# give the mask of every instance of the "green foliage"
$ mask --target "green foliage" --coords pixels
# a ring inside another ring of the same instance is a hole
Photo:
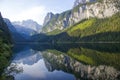
[[[119,44],[102,44],[98,43],[100,44],[79,44],[79,46],[75,45],[77,46],[70,46],[72,47],[68,46],[73,44],[65,45],[68,47],[64,47],[66,46],[64,45],[52,50],[53,49],[49,50],[51,49],[46,50],[46,51],[45,55],[44,53],[42,54],[48,58],[49,57],[48,61],[53,60],[55,63],[56,61],[52,58],[54,58],[58,61],[62,60],[63,59],[64,61],[64,57],[61,56],[68,56],[72,59],[69,60],[74,60],[74,59],[80,62],[81,63],[88,64],[86,65],[98,66],[102,65],[111,66],[115,68],[120,70],[120,53]]]
[[[59,14],[55,14],[57,15],[54,15],[50,21],[43,27],[43,31],[48,32],[48,28],[52,29],[55,24],[55,23],[58,19]]]
[[[47,33],[47,35],[56,35],[62,32],[60,31],[62,30],[56,29],[52,31]]]
[[[96,0],[97,2],[101,2],[102,4],[103,0]]]
[[[1,75],[4,69],[8,66],[10,57],[11,55],[11,48],[10,50],[11,47],[8,39],[6,38],[9,36],[5,36],[7,35],[3,32],[5,31],[0,30],[0,75]]]
[[[62,20],[71,14],[71,10],[69,10],[64,12],[60,14],[59,15],[58,20]]]
[[[51,32],[47,33],[47,35],[45,39],[43,40],[42,38],[42,41],[46,42],[45,41],[57,43],[62,43],[77,42],[110,42],[119,43],[120,41],[120,14],[119,12],[110,17],[106,18],[99,19],[97,18],[92,18],[83,20],[76,24],[72,26],[60,31],[61,30],[57,30],[57,29]],[[41,41],[39,38],[39,42]]]
[[[79,25],[73,26],[69,29],[67,31],[69,35],[73,35],[74,32],[79,29],[81,31],[80,35],[83,37],[84,36],[93,35],[94,34],[108,32],[108,31],[115,32],[113,31],[117,32],[120,31],[120,25],[119,27],[120,23],[120,13],[116,13],[118,14],[111,16],[113,17],[101,19],[90,19],[78,24]]]
[[[90,19],[92,20],[87,20],[84,22],[76,25],[70,28],[69,27],[68,34],[70,34],[70,35],[77,30],[83,30],[89,27],[94,23],[95,23],[96,20],[94,19]]]
[[[63,53],[54,49],[55,50],[52,50],[48,49],[47,52],[54,53],[56,55],[58,55],[63,54]]]
[[[48,32],[48,29],[53,29],[56,24],[56,21],[60,21],[64,19],[65,18],[69,18],[67,17],[71,14],[71,10],[70,10],[63,12],[64,13],[54,15],[50,21],[43,27],[43,31]],[[55,27],[59,28],[62,24],[58,25]]]
[[[70,27],[65,30],[61,31],[61,33],[57,34],[56,36],[55,34],[54,40],[57,42],[64,42],[62,41],[67,42],[120,42],[120,35],[119,37],[120,33],[120,13],[118,13],[112,16],[112,17],[101,19],[93,18],[86,20],[81,21],[73,26]]]
[[[84,63],[92,65],[102,65],[100,64],[106,65],[113,66],[118,69],[120,69],[119,65],[120,67],[120,62],[119,57],[120,59],[120,54],[118,53],[114,53],[102,52],[90,49],[82,48],[78,50],[81,51],[76,53],[75,50],[77,49],[71,49],[66,53],[70,56],[71,56],[76,59]]]
[[[11,54],[10,45],[4,44],[2,44],[4,43],[0,44],[0,75],[3,71],[5,67],[6,68],[8,65]]]
[[[70,56],[82,62],[81,62],[88,63],[92,65],[96,63],[92,60],[93,59],[83,54],[74,53],[74,51],[77,50],[75,49],[75,50],[74,49],[70,49],[67,53]],[[74,50],[74,51],[73,51]]]

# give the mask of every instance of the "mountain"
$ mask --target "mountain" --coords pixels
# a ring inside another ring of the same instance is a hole
[[[65,53],[57,50],[51,50],[47,49],[49,50],[43,52],[43,55],[42,53],[45,62],[46,68],[47,66],[48,71],[52,72],[56,70],[61,70],[65,72],[67,72],[73,74],[75,75],[73,76],[75,76],[77,80],[94,80],[99,79],[106,80],[104,79],[109,80],[109,79],[114,80],[119,80],[119,78],[120,72],[118,71],[119,65],[119,64],[116,65],[116,59],[117,60],[119,61],[119,56],[115,53],[114,52],[112,56],[110,53],[104,52],[104,53],[102,52],[90,49],[80,47],[78,48],[72,48],[70,49],[66,52]],[[111,67],[112,64],[115,67]],[[112,57],[112,62],[111,60]],[[118,61],[117,64],[118,63],[119,63]]]
[[[44,20],[43,26],[44,26],[49,23],[49,22],[53,17],[55,15],[51,12],[47,13],[47,14]]]
[[[16,54],[16,57],[15,57],[13,62],[17,62],[22,63],[25,65],[32,65],[38,62],[42,57],[40,52],[39,51],[37,52],[33,50],[29,49],[27,50],[20,53],[22,54]],[[29,54],[24,54],[27,53]]]
[[[11,34],[8,28],[8,27],[4,21],[0,12],[0,78],[1,80],[1,75],[4,70],[8,65],[10,60],[11,52],[11,45],[12,41]]]
[[[80,4],[85,4],[89,2],[95,2],[97,0],[77,0],[74,2],[74,6],[72,7],[75,7],[79,5]]]
[[[5,18],[3,19],[6,24],[7,24],[8,28],[11,32],[16,32],[16,30],[12,24],[9,19]]]
[[[7,24],[8,28],[11,33],[12,38],[14,43],[21,42],[21,41],[25,41],[25,39],[22,35],[18,33],[16,29],[12,24],[10,20],[6,18],[4,18],[4,22]]]
[[[85,42],[90,43],[90,42],[95,43],[101,43],[105,42],[109,43],[113,42],[111,43],[120,43],[120,25],[119,27],[120,23],[120,12],[117,13],[110,17],[104,18],[98,19],[100,18],[92,18],[83,20],[77,23],[72,26],[67,28],[64,30],[59,31],[57,30],[51,31],[53,32],[46,33],[44,40],[39,36],[38,40],[39,42],[43,42],[47,41],[45,42],[56,43],[69,43],[74,42],[87,43]]]
[[[72,9],[59,14],[55,14],[51,13],[50,15],[49,12],[45,18],[43,27],[42,31],[46,33],[46,32],[50,32],[54,30],[62,30],[75,24],[85,19],[96,18],[105,18],[110,17],[114,14],[115,14],[120,11],[120,5],[119,7],[120,1],[120,0],[75,0],[75,1],[74,5]]]
[[[1,32],[2,32],[6,34],[6,36],[10,36],[10,33],[8,27],[4,21],[0,12],[0,28]]]
[[[24,38],[28,40],[31,39],[31,36],[37,34],[38,34],[35,30],[28,28],[23,27],[25,26],[15,25],[14,25],[18,33],[24,37]]]
[[[17,25],[30,29],[35,31],[39,33],[41,32],[41,28],[43,27],[36,22],[30,19],[28,20],[23,20],[22,22],[16,21],[11,24],[16,25]]]
[[[16,22],[12,22],[12,24],[20,35],[22,35],[25,39],[30,40],[31,40],[31,36],[36,35],[34,34],[39,34],[41,31],[42,26],[40,25],[36,22],[32,20],[25,20],[21,22],[17,21]]]
[[[88,0],[90,1],[83,0],[76,0],[74,4],[73,9],[66,11],[60,14],[58,14],[48,13],[48,14],[45,18],[45,22],[43,26],[44,39],[40,37],[41,34],[34,36],[33,37],[39,41],[37,42],[44,42],[57,43],[61,43],[66,42],[64,43],[76,42],[80,42],[84,43],[89,42],[95,43],[94,42],[100,43],[105,42],[119,43],[120,41],[120,36],[119,38],[120,32],[120,0]],[[47,19],[48,16],[52,16],[50,17]],[[84,3],[82,2],[84,1]],[[76,2],[77,1],[79,2]],[[42,36],[43,38],[43,35]]]

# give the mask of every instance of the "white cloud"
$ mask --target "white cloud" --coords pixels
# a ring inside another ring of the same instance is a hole
[[[17,21],[18,20],[19,21],[28,19],[32,19],[36,21],[41,24],[43,23],[43,21],[44,17],[42,16],[45,16],[47,12],[44,6],[35,6],[37,7],[33,7],[29,9],[25,10],[24,9],[21,13],[20,11],[19,14],[18,14],[11,18],[13,19],[10,20],[15,21],[13,20]]]
[[[65,0],[65,1],[63,0],[48,0],[47,2],[44,0],[0,0],[0,10],[2,13],[3,17],[8,18],[12,21],[20,21],[28,19],[32,19],[36,21],[40,24],[42,24],[44,20],[45,15],[46,17],[47,12],[59,13],[64,11],[68,9],[70,9],[68,8],[72,6],[68,4],[71,3],[69,4],[73,4],[73,2],[74,0],[73,1]],[[64,1],[65,4],[59,4],[63,2]]]

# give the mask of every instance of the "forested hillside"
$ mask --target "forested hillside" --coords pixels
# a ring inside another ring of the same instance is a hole
[[[119,12],[115,14],[111,17],[99,19],[100,18],[95,18],[85,19],[68,28],[63,30],[57,30],[57,29],[51,32],[49,32],[46,34],[47,38],[44,38],[44,41],[42,37],[42,41],[54,42],[58,43],[61,42],[59,43],[64,42],[120,42],[120,35],[119,37],[120,33],[120,14]],[[40,43],[41,39],[40,37],[38,41],[39,41]]]
[[[120,5],[119,7],[120,0],[76,0],[72,9],[70,10],[65,11],[62,13],[58,14],[48,13],[46,17],[45,18],[43,28],[43,32],[46,34],[44,39],[39,36],[38,37],[38,41],[41,42],[53,42],[57,43],[66,42],[106,42],[119,43],[120,41]]]
[[[11,36],[7,26],[3,20],[2,16],[1,15],[0,13],[0,80],[1,80],[1,76],[3,71],[8,65],[10,61],[11,51],[11,44],[12,40],[11,42]]]
[[[45,18],[43,26],[43,32],[49,32],[53,31],[57,29],[59,30],[63,30],[73,25],[74,25],[79,22],[85,19],[96,18],[101,18],[99,19],[104,18],[102,19],[109,17],[110,17],[115,14],[119,12],[120,10],[120,5],[119,7],[120,1],[120,0],[75,0],[73,8],[71,5],[72,9],[65,11],[61,13],[54,14],[52,13],[48,13],[46,17]]]

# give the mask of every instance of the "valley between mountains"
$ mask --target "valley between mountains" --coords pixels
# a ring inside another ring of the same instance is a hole
[[[5,79],[5,75],[3,75],[4,69],[10,64],[10,60],[12,55],[12,47],[17,44],[23,43],[27,43],[48,44],[52,44],[59,45],[57,44],[80,43],[114,43],[119,44],[120,42],[120,0],[75,0],[70,10],[64,11],[61,13],[56,13],[48,12],[45,17],[44,19],[44,23],[41,25],[39,24],[35,21],[31,19],[21,21],[17,21],[11,22],[8,18],[4,18],[1,11],[0,16],[0,77],[1,75],[0,80],[4,80]],[[74,55],[69,52],[68,51],[66,55],[68,55],[79,61],[81,61],[85,63],[85,64],[96,65],[97,61],[93,56],[95,54],[89,52],[92,50],[82,48],[82,50],[81,50],[83,53],[88,51],[90,54],[84,54],[88,56],[82,56],[82,58],[76,54]],[[107,53],[106,55],[98,55],[101,53],[97,52],[96,56],[99,58],[104,58],[102,59],[107,60],[106,56],[110,57],[112,56]],[[50,57],[47,55],[53,55],[51,56],[56,57],[52,54],[48,54],[46,53],[43,55],[48,61]],[[105,62],[105,64],[108,64],[112,62],[109,57],[108,62]],[[116,55],[112,55],[116,57],[114,57],[114,63],[117,57],[118,62],[119,60],[119,59]],[[113,63],[110,65],[113,65],[118,68],[119,70],[120,68],[117,64],[114,65]],[[54,53],[55,52],[60,53],[62,52],[47,50],[50,51]],[[91,57],[92,54],[92,59],[87,57]],[[120,75],[117,72],[118,76]],[[59,64],[55,62],[55,64]],[[116,79],[114,80],[118,80],[120,79]],[[62,59],[61,57],[58,58]],[[118,49],[120,48],[115,49],[118,50]],[[92,60],[93,58],[94,62]],[[88,61],[85,60],[87,59]]]

